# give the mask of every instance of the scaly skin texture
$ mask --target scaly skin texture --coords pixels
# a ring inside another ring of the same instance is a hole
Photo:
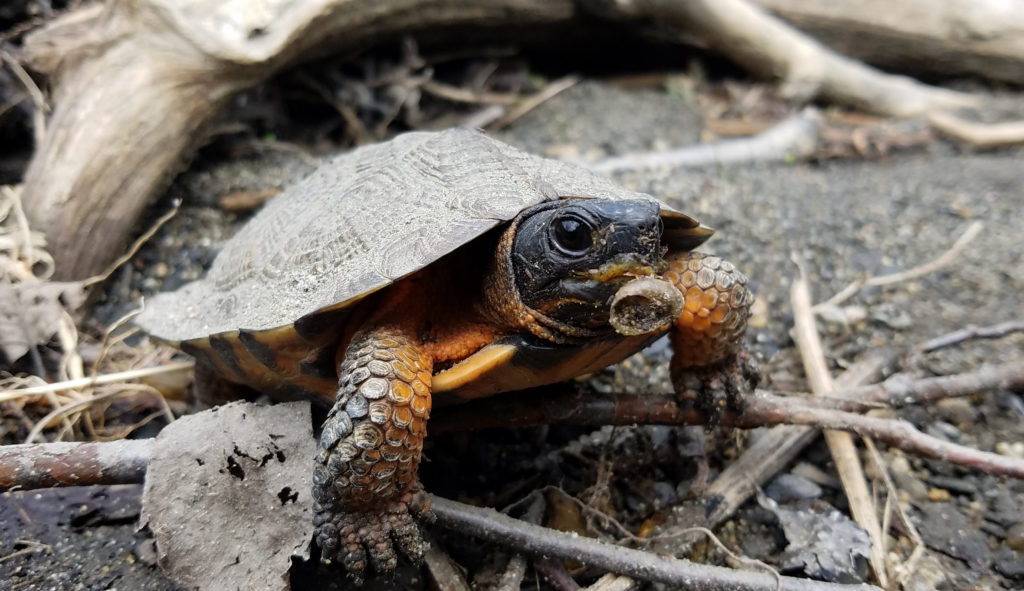
[[[377,572],[391,572],[397,565],[396,546],[413,561],[419,561],[427,549],[413,517],[429,514],[429,504],[418,480],[417,472],[431,406],[430,390],[432,362],[402,330],[385,326],[357,334],[348,347],[339,369],[339,387],[336,401],[324,424],[314,471],[314,520],[317,541],[327,559],[340,562],[355,581],[360,582],[369,562]]]
[[[714,423],[725,409],[742,410],[744,394],[756,386],[758,375],[755,363],[743,345],[743,339],[754,298],[746,286],[747,278],[729,262],[697,252],[668,255],[669,268],[662,277],[673,283],[683,294],[685,299],[684,310],[670,330],[670,338],[674,352],[670,370],[674,388],[681,402],[695,403]]]
[[[439,288],[435,285],[421,285],[409,280],[377,309],[366,325],[353,336],[341,359],[336,401],[325,422],[314,472],[314,521],[317,541],[326,560],[339,563],[356,583],[360,583],[367,569],[386,574],[396,568],[398,552],[419,563],[427,548],[415,521],[429,516],[429,504],[416,476],[431,405],[431,374],[434,362],[458,361],[496,337],[471,323],[451,326],[451,334],[423,336],[430,310],[412,308],[413,295]],[[673,283],[685,296],[684,311],[669,329],[675,354],[671,366],[674,386],[682,401],[697,405],[714,420],[726,406],[741,407],[741,396],[756,375],[741,342],[753,299],[746,287],[746,278],[727,262],[697,252],[667,256],[669,267],[663,278]],[[483,305],[489,314],[487,326],[498,330],[528,332],[553,338],[551,325],[540,326],[534,315],[521,304],[499,266],[485,284]],[[442,327],[457,321],[446,317]]]

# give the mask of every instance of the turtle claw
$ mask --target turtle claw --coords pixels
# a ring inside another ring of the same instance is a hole
[[[367,510],[347,511],[331,511],[317,505],[315,519],[317,544],[322,548],[322,560],[340,564],[354,584],[361,585],[368,569],[380,574],[390,574],[397,568],[399,552],[414,564],[421,563],[429,545],[424,539],[415,518],[420,515],[429,515],[429,501],[421,489],[406,493],[400,499],[385,502],[379,507]]]
[[[746,396],[756,388],[760,378],[756,362],[746,349],[740,349],[723,360],[707,366],[691,367],[673,367],[672,380],[677,397],[680,403],[694,406],[707,417],[708,427],[714,427],[721,423],[723,414],[730,411],[738,415],[744,412],[746,404]]]

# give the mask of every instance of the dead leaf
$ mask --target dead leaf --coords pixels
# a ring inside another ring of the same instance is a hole
[[[287,590],[292,555],[306,557],[313,532],[311,509],[312,472],[311,463],[316,452],[309,402],[298,402],[265,406],[240,401],[181,418],[163,429],[157,439],[147,471],[140,524],[150,528],[156,541],[159,564],[174,579],[187,588],[201,590],[245,589],[254,591]]]

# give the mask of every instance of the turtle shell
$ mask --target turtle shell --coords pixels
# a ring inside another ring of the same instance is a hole
[[[609,180],[576,165],[530,155],[473,130],[453,129],[445,131],[407,133],[385,143],[360,148],[329,160],[310,175],[274,198],[224,246],[205,278],[150,299],[136,323],[160,339],[179,343],[240,330],[263,331],[290,326],[301,318],[347,306],[409,274],[419,270],[535,204],[564,196],[622,199],[654,198],[617,187]],[[689,228],[698,223],[661,205],[664,212]]]

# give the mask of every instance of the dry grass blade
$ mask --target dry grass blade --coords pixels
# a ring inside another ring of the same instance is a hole
[[[22,388],[11,388],[0,390],[0,402],[14,401],[24,397],[39,396],[64,391],[105,384],[124,382],[168,373],[190,371],[194,365],[194,361],[172,363],[157,367],[147,367],[89,377]]]
[[[124,396],[134,395],[140,391],[148,393],[156,398],[163,407],[165,416],[167,416],[169,421],[173,421],[173,414],[164,399],[157,390],[143,386],[130,384],[125,384],[119,388],[109,392],[93,395],[88,398],[57,408],[38,421],[25,440],[26,443],[33,443],[39,438],[43,430],[56,420],[80,413],[96,403]]]
[[[5,63],[21,84],[34,103],[33,123],[35,144],[40,145],[45,137],[46,127],[46,116],[50,110],[44,94],[21,65],[20,61],[6,51],[0,51],[0,59]]]
[[[20,191],[9,186],[1,186],[0,191],[0,263],[4,277],[12,281],[19,281],[29,279],[47,279],[53,274],[54,268],[53,258],[45,251],[45,239],[42,234],[31,230],[21,202]]]
[[[144,244],[156,234],[159,229],[177,214],[181,205],[181,200],[175,200],[172,206],[171,210],[162,215],[148,230],[136,239],[127,252],[113,262],[104,272],[99,275],[88,278],[82,281],[83,287],[88,287],[104,281],[118,268],[132,258]]]
[[[880,454],[871,439],[865,439],[865,444],[871,459],[882,479],[886,489],[887,499],[883,527],[883,532],[888,532],[890,515],[894,512],[907,533],[914,543],[914,547],[909,558],[900,565],[894,565],[888,559],[887,570],[890,578],[903,587],[913,574],[925,551],[925,545],[913,524],[902,508],[899,501],[899,493]]]
[[[520,100],[521,98],[518,94],[510,93],[499,93],[469,90],[442,83],[434,80],[427,80],[420,83],[420,88],[431,95],[454,102],[474,104],[487,104],[508,105]]]
[[[515,108],[495,123],[487,128],[490,133],[506,127],[523,116],[527,113],[555,96],[580,82],[581,78],[578,74],[570,74],[548,84],[544,89],[525,99]]]

